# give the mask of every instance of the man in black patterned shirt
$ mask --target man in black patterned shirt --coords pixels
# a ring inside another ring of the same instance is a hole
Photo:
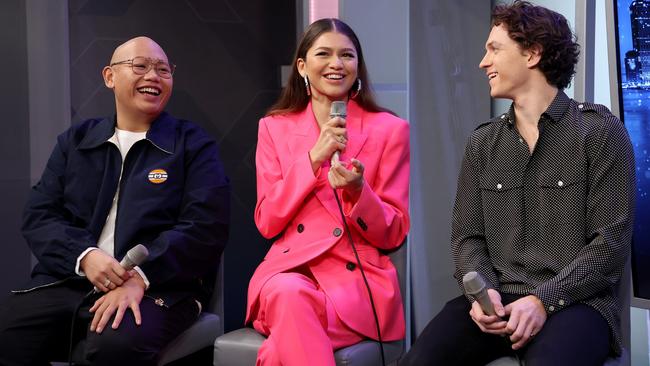
[[[470,137],[460,173],[452,226],[452,252],[456,268],[455,276],[462,288],[462,278],[467,272],[476,271],[487,281],[489,297],[498,315],[487,316],[476,301],[464,296],[451,300],[427,326],[400,365],[483,365],[502,356],[516,356],[526,361],[526,366],[547,365],[602,365],[609,355],[617,355],[621,352],[620,305],[616,289],[629,255],[634,207],[635,178],[633,152],[628,135],[622,123],[603,106],[573,101],[563,91],[575,72],[579,48],[565,18],[558,13],[519,0],[510,5],[498,5],[493,12],[493,26],[486,44],[486,53],[479,66],[487,72],[492,97],[513,100],[509,111],[478,127]]]

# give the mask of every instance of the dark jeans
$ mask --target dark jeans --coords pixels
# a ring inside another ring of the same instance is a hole
[[[471,308],[469,301],[462,295],[448,302],[441,311],[429,323],[416,340],[409,352],[399,361],[399,366],[457,365],[468,366],[474,365],[482,366],[500,357],[516,355],[525,362],[526,366],[576,366],[602,366],[608,356],[610,347],[609,328],[604,318],[595,310],[587,305],[577,304],[566,308],[548,317],[541,331],[522,349],[516,353],[511,349],[509,338],[483,333],[468,315]],[[502,294],[504,304],[510,303],[521,296]]]
[[[127,310],[119,327],[115,330],[111,328],[112,317],[101,334],[89,331],[89,323],[93,316],[87,311],[100,295],[96,295],[83,299],[92,287],[87,281],[72,281],[60,286],[45,288],[22,294],[11,294],[7,301],[0,306],[0,365],[49,365],[48,361],[56,361],[67,360],[72,319],[75,309],[83,302],[75,322],[75,342],[81,338],[86,338],[86,358],[94,365],[155,365],[160,351],[175,337],[192,324],[198,318],[198,306],[194,300],[189,298],[178,303],[171,308],[156,305],[153,299],[144,296],[140,304],[142,324],[137,327],[131,309]]]

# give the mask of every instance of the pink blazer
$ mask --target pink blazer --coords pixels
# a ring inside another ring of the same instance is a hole
[[[366,290],[343,225],[333,191],[327,180],[329,163],[324,164],[314,177],[308,153],[319,137],[319,129],[310,104],[303,112],[291,115],[265,117],[260,120],[256,156],[257,184],[256,225],[265,238],[278,237],[255,272],[249,284],[246,322],[250,322],[256,312],[260,289],[271,276],[306,263],[344,323],[352,329],[370,338],[376,338],[376,331],[371,308]],[[390,114],[366,112],[352,100],[348,105],[347,128],[349,142],[346,149],[341,155],[341,161],[356,157],[364,164],[365,185],[356,204],[343,200],[344,213],[373,293],[383,339],[388,341],[402,339],[405,332],[403,309],[396,270],[388,257],[377,250],[398,248],[409,230],[408,199],[410,159],[409,152],[409,126],[407,122]]]

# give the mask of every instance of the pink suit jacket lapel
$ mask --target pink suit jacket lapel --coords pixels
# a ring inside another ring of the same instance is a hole
[[[295,127],[288,141],[288,146],[292,156],[299,156],[303,154],[307,154],[316,142],[320,134],[318,124],[314,116],[310,102],[307,107],[298,115]],[[345,151],[341,155],[341,160],[347,161],[358,156],[367,138],[362,125],[364,111],[354,102],[352,101],[348,103],[348,116],[346,119],[346,127],[348,131],[348,144]],[[327,175],[330,167],[330,162],[328,161],[323,164],[318,177],[315,194],[334,219],[340,222],[340,213],[332,190],[327,179]]]

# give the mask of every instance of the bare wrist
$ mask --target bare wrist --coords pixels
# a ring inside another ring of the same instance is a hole
[[[143,289],[143,291],[146,290],[146,284],[144,280],[137,271],[133,270],[129,272],[131,276],[132,277],[128,280],[130,281],[133,281]]]

